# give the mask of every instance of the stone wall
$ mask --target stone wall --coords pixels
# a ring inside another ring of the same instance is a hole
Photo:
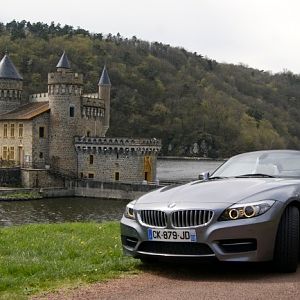
[[[82,180],[77,182],[75,189],[75,195],[83,197],[93,197],[111,199],[123,199],[132,200],[136,199],[145,194],[160,187],[161,186],[155,185],[148,185],[134,184],[120,183],[116,182],[114,183],[94,181]]]
[[[21,173],[19,168],[0,168],[0,186],[17,186],[21,184]]]
[[[79,177],[87,178],[92,175],[95,180],[104,181],[138,182],[141,183],[144,179],[144,157],[140,155],[132,155],[109,153],[96,153],[78,152],[78,169]],[[90,163],[91,159],[94,160],[92,164]]]
[[[48,97],[48,93],[36,93],[38,94],[33,94],[29,96],[29,102],[44,102],[49,101]]]
[[[105,136],[108,129],[109,129],[110,123],[110,95],[111,85],[99,85],[99,97],[104,100],[105,104],[105,114],[103,130],[103,136]]]
[[[23,83],[21,80],[1,79],[0,82],[0,114],[2,114],[15,109],[19,107],[21,103],[22,99],[22,93]]]
[[[80,96],[62,96],[54,95],[56,96],[49,95],[49,105],[51,110],[50,115],[50,121],[51,125],[49,133],[49,151],[50,167],[67,174],[76,174],[77,168],[76,160],[77,161],[76,153],[74,147],[74,137],[77,133],[77,129],[80,125],[79,121],[81,117],[80,108]],[[74,107],[74,117],[70,117],[69,111],[71,106]]]
[[[21,169],[21,175],[22,185],[27,188],[35,188],[56,187],[64,187],[65,183],[63,179],[54,175],[50,174],[48,170],[26,169]]]
[[[152,182],[156,181],[156,167],[157,155],[161,146],[161,141],[154,139],[138,139],[116,138],[97,138],[93,137],[89,138],[83,138],[77,137],[75,140],[75,147],[77,152],[78,162],[78,177],[83,178],[88,178],[100,181],[108,181],[113,182],[115,181],[137,183],[142,183],[144,180]]]
[[[32,161],[35,163],[31,166],[38,168],[43,168],[50,163],[49,158],[49,126],[50,128],[49,119],[49,112],[47,112],[35,117],[32,121],[32,133],[33,139],[32,137],[33,142],[32,147]],[[39,132],[42,127],[44,128],[44,137],[40,137],[40,132]]]

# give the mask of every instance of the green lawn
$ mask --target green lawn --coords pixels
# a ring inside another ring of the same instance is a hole
[[[25,299],[32,294],[65,286],[75,286],[79,284],[103,280],[115,277],[125,272],[137,272],[138,261],[128,257],[124,257],[122,253],[119,232],[119,224],[115,221],[105,223],[73,223],[17,226],[0,229],[0,299]]]

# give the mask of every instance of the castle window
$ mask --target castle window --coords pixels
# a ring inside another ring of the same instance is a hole
[[[84,176],[83,172],[80,172],[80,178],[83,178]]]
[[[119,172],[115,172],[115,181],[119,181],[119,174],[120,176]]]
[[[19,137],[23,137],[23,124],[19,124]]]
[[[15,136],[15,124],[11,124],[10,127],[10,136],[13,137]]]
[[[90,137],[90,131],[87,131],[87,137]]]
[[[93,164],[94,162],[94,156],[93,155],[89,155],[89,164]]]
[[[2,154],[3,160],[7,160],[8,158],[8,147],[7,146],[3,146],[3,153]]]
[[[39,138],[44,138],[45,136],[45,128],[43,127],[39,127]]]
[[[42,159],[43,159],[44,155],[43,152],[40,152],[39,154],[39,158]]]
[[[93,179],[94,178],[94,174],[92,173],[88,173],[88,177],[89,179]]]
[[[15,158],[15,150],[13,146],[12,145],[9,149],[9,160],[14,160]]]
[[[70,117],[74,117],[75,115],[75,107],[74,106],[70,106],[69,111],[69,115]]]
[[[4,124],[4,128],[3,135],[4,138],[7,138],[8,130],[8,125],[6,124]]]

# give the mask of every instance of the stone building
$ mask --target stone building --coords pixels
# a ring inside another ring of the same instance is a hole
[[[20,166],[22,173],[23,186],[48,186],[59,185],[65,178],[84,178],[105,181],[139,182],[156,180],[156,158],[161,146],[160,140],[153,139],[111,138],[105,136],[110,124],[110,98],[111,82],[105,65],[98,84],[98,91],[93,94],[83,94],[83,75],[72,71],[67,55],[63,53],[56,67],[56,71],[48,74],[48,92],[31,95],[28,99],[23,99],[22,95],[23,87],[23,79],[12,62],[7,52],[0,62],[0,162],[1,166]]]

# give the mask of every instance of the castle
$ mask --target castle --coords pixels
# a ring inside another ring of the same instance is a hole
[[[48,93],[33,94],[27,99],[23,99],[22,95],[23,87],[23,79],[6,52],[0,63],[0,162],[2,167],[20,167],[23,187],[40,187],[62,185],[65,178],[80,179],[86,179],[110,182],[118,181],[125,182],[156,181],[156,165],[157,155],[161,147],[161,141],[154,139],[113,138],[105,137],[110,124],[110,102],[111,82],[105,65],[98,84],[98,92],[91,94],[83,94],[83,75],[72,71],[70,63],[65,51],[58,62],[55,72],[48,74]]]

